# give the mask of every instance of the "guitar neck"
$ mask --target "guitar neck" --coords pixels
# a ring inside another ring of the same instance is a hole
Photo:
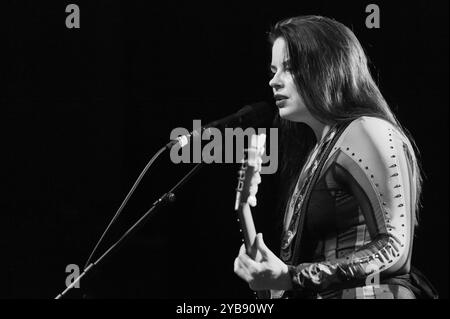
[[[250,205],[247,203],[240,203],[238,210],[237,210],[240,226],[243,236],[247,254],[253,259],[257,258],[256,257],[256,249],[254,249],[254,244],[256,237],[256,232],[251,212]]]
[[[256,232],[251,212],[250,205],[247,203],[240,203],[240,204],[237,210],[240,226],[243,236],[247,254],[253,259],[255,260],[259,257],[258,252],[255,246]],[[263,290],[265,291],[257,291],[256,294],[258,299],[270,299],[271,295],[270,291]]]
[[[242,165],[238,175],[238,184],[235,205],[235,209],[237,212],[247,254],[254,260],[259,261],[262,259],[258,251],[255,246],[256,232],[250,208],[249,200],[251,200],[252,207],[256,205],[256,198],[251,193],[252,186],[257,188],[257,185],[260,181],[259,173],[261,169],[262,157],[266,136],[264,133],[259,135],[252,135],[251,138],[250,146],[247,150],[248,158],[242,162]],[[270,292],[258,291],[257,294],[258,298],[270,298]]]

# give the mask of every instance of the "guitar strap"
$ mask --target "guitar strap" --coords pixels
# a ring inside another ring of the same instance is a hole
[[[347,121],[342,123],[338,124],[335,135],[333,137],[326,147],[326,148],[321,157],[317,167],[312,176],[307,186],[304,197],[304,201],[300,208],[299,218],[294,246],[293,247],[293,254],[291,260],[291,264],[295,265],[299,263],[299,259],[300,247],[305,218],[307,212],[312,191],[328,158],[331,151],[339,138],[347,127],[352,121]]]

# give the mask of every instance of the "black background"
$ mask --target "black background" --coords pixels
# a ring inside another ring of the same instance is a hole
[[[420,227],[417,231],[413,261],[430,279],[443,297],[448,297],[448,1],[378,2],[381,12],[381,29],[367,29],[365,25],[367,1],[279,1],[272,4],[216,1],[205,4],[139,1],[74,1],[81,10],[81,29],[66,29],[66,1],[22,1],[5,1],[0,5],[2,54],[0,75],[1,79],[2,164],[0,298],[52,298],[65,288],[65,267],[69,264],[83,265],[94,244],[149,158],[169,140],[170,131],[176,127],[192,128],[192,119],[201,119],[205,122],[230,114],[249,102],[271,99],[267,67],[270,62],[270,47],[265,36],[271,25],[282,18],[304,14],[319,14],[335,18],[352,28],[370,57],[373,71],[383,93],[400,120],[412,133],[421,151],[425,179]],[[247,285],[233,274],[233,262],[240,245],[239,229],[233,209],[237,165],[216,164],[205,167],[181,189],[174,204],[161,210],[114,255],[67,297],[106,298],[231,298],[252,297]],[[166,153],[147,175],[108,238],[109,243],[144,212],[189,169],[191,165],[173,165]],[[263,176],[255,215],[257,230],[263,232],[269,246],[276,250],[278,234],[272,225],[280,214],[273,209],[275,180],[274,176]]]

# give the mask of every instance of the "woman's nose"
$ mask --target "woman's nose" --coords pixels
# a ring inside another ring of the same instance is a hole
[[[278,89],[283,86],[278,75],[278,73],[276,73],[269,82],[269,86],[273,88],[274,89]]]

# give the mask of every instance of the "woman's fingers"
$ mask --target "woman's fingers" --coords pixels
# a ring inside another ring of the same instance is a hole
[[[245,244],[242,244],[239,251],[239,255],[244,254],[246,254],[246,249]]]
[[[261,179],[258,173],[257,172],[257,176],[252,178],[251,185],[249,189],[249,196],[247,201],[251,207],[255,207],[257,204],[256,193],[257,195],[258,189],[258,185],[261,181]]]
[[[247,200],[248,203],[251,207],[255,207],[257,204],[257,200],[255,196],[249,196]]]
[[[261,265],[257,262],[255,262],[252,258],[247,255],[245,246],[243,243],[240,248],[239,254],[235,261],[235,269],[237,269],[237,267],[245,268],[247,272],[251,274],[253,273],[257,273],[260,269]]]
[[[242,265],[242,266],[246,268],[250,274],[255,274],[259,272],[261,267],[260,263],[258,263],[256,262],[247,255],[246,254],[242,254],[237,257],[239,258]]]
[[[252,280],[252,276],[250,275],[248,271],[242,264],[239,258],[238,257],[235,259],[234,266],[234,272],[241,278],[247,282],[249,282]]]
[[[237,275],[238,274],[240,270],[239,259],[240,258],[235,258],[234,265],[234,271]]]
[[[261,182],[261,177],[259,173],[260,172],[256,172],[253,176],[251,180],[251,184],[254,185],[260,184]]]
[[[244,243],[240,248],[238,257],[234,260],[234,271],[240,278],[244,280],[248,283],[252,289],[259,287],[259,283],[255,282],[259,278],[262,271],[262,266],[259,262],[255,262],[252,258],[247,255]]]
[[[234,271],[237,275],[243,279],[248,282],[252,279],[251,275],[250,275],[248,267],[241,261],[241,257],[245,258],[245,257],[249,258],[246,253],[246,249],[245,244],[242,244],[240,248],[238,258],[237,256],[234,262]]]

